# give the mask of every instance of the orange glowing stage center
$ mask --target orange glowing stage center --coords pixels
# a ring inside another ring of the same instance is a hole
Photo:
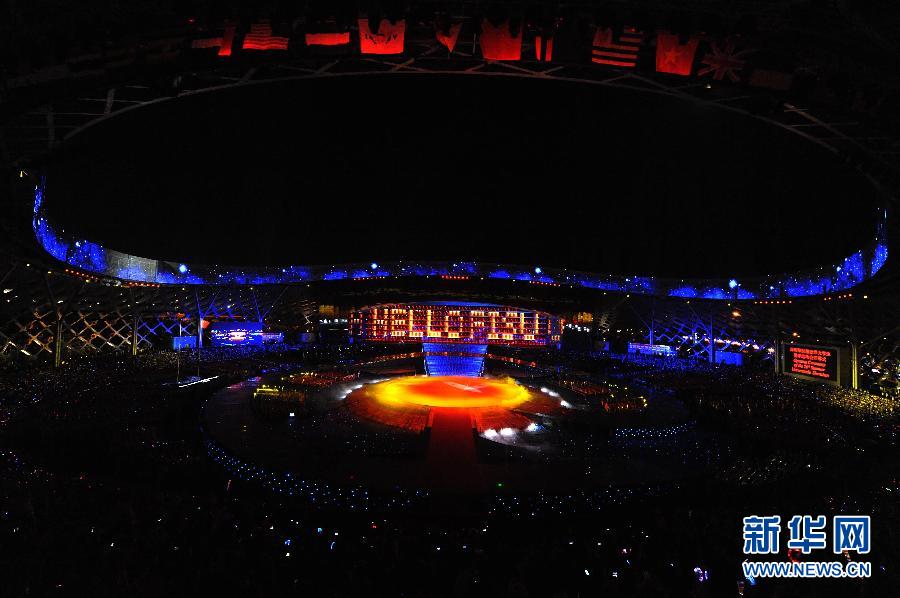
[[[398,378],[375,384],[370,387],[371,396],[381,403],[389,405],[416,405],[432,407],[459,408],[513,408],[530,399],[529,391],[511,380],[455,376],[437,376],[433,377],[412,377]]]

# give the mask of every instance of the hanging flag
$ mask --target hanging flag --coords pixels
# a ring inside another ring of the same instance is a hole
[[[350,32],[320,32],[318,33],[310,32],[305,34],[305,42],[307,46],[333,46],[346,45],[350,43]]]
[[[219,48],[222,46],[223,38],[219,37],[217,38],[210,38],[196,39],[192,40],[191,44],[191,48],[196,49]]]
[[[236,30],[236,25],[226,25],[223,34],[223,40],[217,56],[224,57],[231,56]]]
[[[435,23],[436,39],[452,53],[458,40],[462,25],[462,23],[451,24],[447,29]]]
[[[271,25],[267,22],[263,22],[252,24],[249,31],[245,36],[243,41],[242,50],[268,51],[273,50],[288,50],[289,37],[273,36]]]
[[[358,19],[360,40],[360,53],[365,54],[387,55],[404,53],[405,24],[405,20],[400,20],[392,24],[388,19],[382,19],[375,33],[370,28],[369,19]]]
[[[737,51],[734,39],[728,39],[723,46],[716,42],[711,43],[710,51],[700,60],[704,66],[698,71],[697,76],[712,75],[714,80],[721,81],[727,77],[731,82],[740,82],[740,73],[746,66],[746,57],[754,51],[748,48]]]
[[[486,18],[482,20],[480,43],[483,57],[488,60],[500,60],[517,61],[521,59],[522,28],[520,26],[516,36],[512,35],[510,24],[508,20],[496,27]]]
[[[540,34],[535,37],[535,55],[537,61],[544,61],[549,62],[552,60],[553,42],[553,35],[545,38]]]
[[[218,56],[230,56],[235,32],[235,26],[226,24],[222,37],[194,39],[191,43],[191,47],[194,49],[219,48]]]
[[[644,37],[643,32],[639,31],[633,27],[626,26],[621,35],[616,38],[611,28],[605,27],[597,27],[593,41],[592,62],[596,64],[629,68],[635,68],[637,61],[638,53]]]
[[[691,74],[693,62],[700,40],[692,36],[683,44],[679,43],[679,35],[660,31],[657,35],[656,58],[656,72],[687,76]]]

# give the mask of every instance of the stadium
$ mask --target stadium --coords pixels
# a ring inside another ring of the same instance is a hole
[[[9,4],[0,101],[0,153],[5,177],[0,248],[0,443],[3,573],[8,594],[192,595],[209,592],[302,593],[325,596],[756,596],[891,595],[899,579],[900,292],[895,255],[900,134],[895,7],[751,1],[739,6],[618,2],[360,5],[192,2],[178,9],[152,0],[87,7],[37,0],[34,7]]]

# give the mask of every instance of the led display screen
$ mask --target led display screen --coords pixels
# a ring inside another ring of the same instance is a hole
[[[548,345],[560,341],[562,321],[548,313],[511,307],[460,302],[451,303],[393,304],[370,307],[352,314],[349,322],[350,336],[363,340],[378,342],[421,342],[466,343],[504,345]]]
[[[254,346],[263,344],[263,326],[261,322],[214,322],[209,327],[209,332],[212,346]]]
[[[784,347],[783,355],[784,371],[787,374],[820,380],[835,383],[839,383],[838,360],[838,352],[837,348],[806,345],[791,344]]]
[[[667,345],[636,343],[628,342],[628,353],[633,353],[645,355],[659,355],[668,357],[677,355],[675,349]]]
[[[172,347],[174,350],[193,349],[197,346],[197,335],[187,335],[185,336],[174,336],[172,339]]]

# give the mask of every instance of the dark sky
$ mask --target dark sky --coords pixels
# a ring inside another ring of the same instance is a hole
[[[50,170],[48,208],[67,230],[138,255],[198,263],[239,264],[311,264],[400,259],[472,259],[669,276],[758,274],[820,264],[849,253],[872,235],[871,190],[823,150],[771,126],[725,111],[652,94],[579,84],[480,76],[403,76],[348,77],[258,85],[164,103],[115,118],[85,133],[57,156]]]

